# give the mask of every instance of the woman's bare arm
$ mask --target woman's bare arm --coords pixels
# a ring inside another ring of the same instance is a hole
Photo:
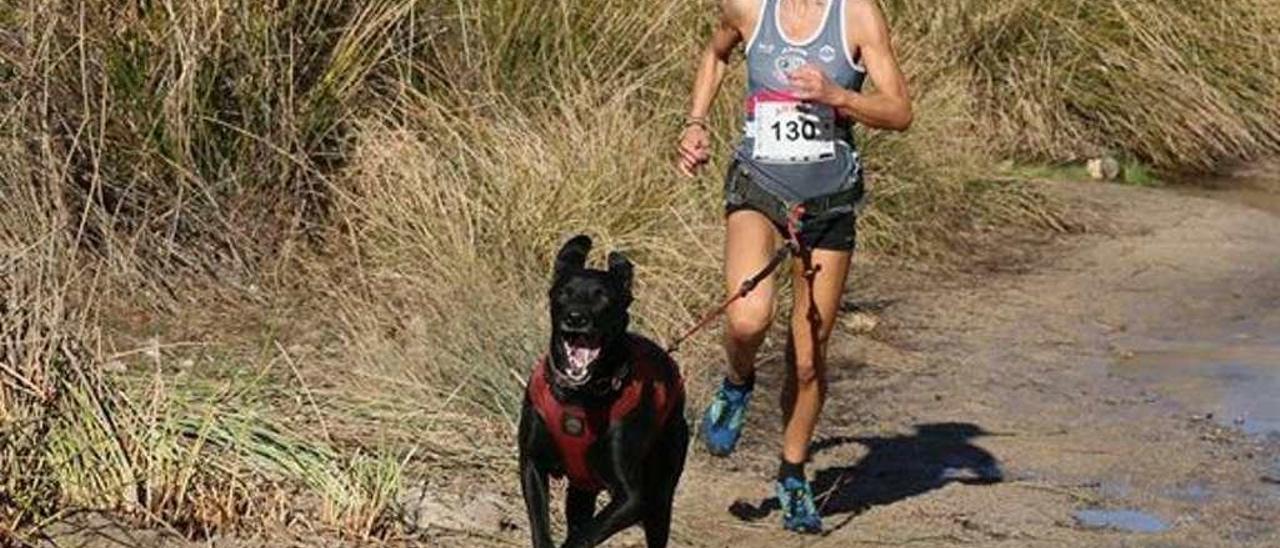
[[[907,129],[913,121],[912,107],[905,79],[894,54],[885,17],[874,0],[847,0],[847,27],[854,44],[858,47],[868,75],[875,84],[875,90],[866,94],[843,89],[833,83],[818,68],[807,66],[798,69],[789,76],[799,98],[828,104],[836,108],[841,114],[869,127],[902,131]]]
[[[720,19],[710,40],[699,58],[699,63],[693,86],[691,102],[688,115],[691,123],[684,128],[679,145],[680,158],[678,166],[685,175],[693,176],[699,168],[710,159],[710,143],[704,122],[725,75],[732,51],[744,40],[743,28],[749,28],[752,0],[722,0]]]

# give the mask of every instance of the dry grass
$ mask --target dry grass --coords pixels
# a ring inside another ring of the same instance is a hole
[[[979,127],[999,153],[1025,159],[1068,162],[1109,152],[1131,156],[1166,170],[1210,170],[1223,162],[1272,153],[1280,146],[1280,86],[1280,6],[1273,0],[1223,2],[1218,0],[1078,1],[1046,2],[1034,0],[967,1],[938,10],[932,2],[901,1],[906,21],[953,30],[930,40],[931,45],[949,48],[967,70]]]
[[[58,0],[0,6],[0,318],[0,532],[31,529],[71,508],[105,509],[191,535],[286,525],[355,538],[395,536],[396,494],[405,476],[454,471],[480,482],[510,478],[510,432],[524,372],[545,341],[543,295],[551,253],[568,234],[589,232],[601,249],[626,249],[638,265],[637,328],[663,339],[718,295],[720,162],[709,177],[689,181],[675,176],[670,151],[685,104],[690,60],[710,21],[711,3],[594,1],[324,1],[119,3],[102,0]],[[1280,148],[1280,6],[1269,0],[1101,2],[888,0],[900,54],[916,95],[917,124],[908,134],[866,133],[862,140],[874,200],[858,226],[863,249],[922,258],[946,257],[974,226],[998,224],[1064,231],[1073,222],[1029,186],[988,177],[995,160],[1066,161],[1109,150],[1164,169],[1202,169]],[[727,150],[737,124],[740,76],[734,76],[714,114],[719,150]],[[716,359],[711,336],[681,355],[694,380]],[[196,328],[213,308],[231,310],[207,328]],[[199,343],[138,349],[142,339]],[[151,319],[130,324],[125,310]],[[120,361],[125,373],[102,371]]]
[[[59,234],[67,216],[44,198],[49,188],[41,185],[24,186],[23,176],[31,176],[31,169],[14,141],[5,141],[0,150],[0,168],[16,184],[0,186],[0,244],[5,252],[0,258],[0,479],[0,532],[55,509],[57,502],[46,497],[55,482],[41,453],[65,400],[64,390],[77,369],[93,374],[85,362],[87,353],[84,343],[90,334],[84,318],[66,302],[64,287],[74,280],[68,249]]]

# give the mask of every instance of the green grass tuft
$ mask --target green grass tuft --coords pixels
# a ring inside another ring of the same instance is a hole
[[[1140,161],[1132,159],[1127,159],[1121,162],[1121,179],[1125,184],[1148,187],[1161,185],[1163,183],[1150,167],[1144,163]]]

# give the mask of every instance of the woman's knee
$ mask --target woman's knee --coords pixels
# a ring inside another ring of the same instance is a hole
[[[797,356],[793,364],[793,369],[795,380],[798,386],[808,386],[816,383],[820,383],[823,379],[823,365],[820,360],[814,359],[811,357],[804,358]]]
[[[772,312],[769,307],[747,301],[738,303],[742,305],[732,308],[727,315],[727,328],[729,336],[736,340],[753,340],[763,337],[772,323]]]

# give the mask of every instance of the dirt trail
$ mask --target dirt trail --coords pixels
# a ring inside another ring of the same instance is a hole
[[[1266,210],[1267,201],[1204,198],[1174,191],[1099,184],[1048,184],[1046,190],[1095,211],[1105,228],[1049,246],[1048,256],[992,273],[871,280],[872,291],[854,289],[854,304],[882,308],[883,325],[868,336],[838,333],[833,343],[830,398],[810,471],[825,502],[827,536],[801,537],[781,533],[770,489],[777,451],[777,363],[765,363],[743,449],[726,461],[695,451],[677,502],[678,546],[751,546],[950,545],[1159,545],[1163,546],[1280,545],[1280,487],[1275,484],[1280,458],[1280,434],[1247,436],[1164,394],[1115,372],[1114,364],[1151,345],[1275,334],[1280,318],[1280,213]],[[1140,510],[1158,522],[1135,524],[1166,530],[1147,534],[1083,527],[1073,515],[1083,508]],[[866,263],[854,272],[885,273],[893,268]],[[1254,180],[1279,171],[1274,165],[1254,169]],[[1258,191],[1272,197],[1280,179],[1273,179]]]
[[[1047,546],[1280,546],[1280,432],[1245,435],[1230,417],[1215,416],[1204,404],[1226,396],[1214,392],[1187,400],[1128,374],[1136,354],[1183,345],[1231,350],[1236,344],[1271,345],[1262,353],[1269,383],[1280,379],[1280,259],[1280,162],[1258,164],[1203,188],[1140,188],[1094,183],[1044,183],[1044,190],[1075,205],[1093,219],[1093,231],[1048,242],[1012,244],[1002,257],[974,257],[980,267],[963,274],[912,271],[911,265],[887,264],[865,254],[857,256],[849,307],[875,310],[882,323],[868,334],[836,333],[831,352],[830,395],[809,469],[825,516],[826,534],[812,538],[781,532],[772,490],[780,428],[776,406],[781,367],[776,355],[764,357],[747,432],[735,456],[718,460],[695,446],[677,500],[673,546],[735,547],[920,545]],[[497,545],[526,544],[521,504],[513,491],[506,511],[518,529],[485,538]],[[1097,509],[1131,530],[1085,527],[1076,512]],[[643,546],[642,536],[633,529],[614,539],[609,546]],[[447,546],[476,545],[475,535],[438,539]]]
[[[780,370],[777,355],[765,357],[746,435],[736,455],[716,460],[695,446],[676,503],[673,546],[736,547],[897,545],[1070,546],[1280,546],[1280,432],[1246,435],[1201,405],[1222,395],[1188,400],[1130,375],[1132,356],[1185,344],[1222,348],[1242,342],[1272,347],[1262,354],[1272,387],[1280,382],[1280,279],[1280,166],[1280,162],[1255,166],[1240,179],[1222,179],[1223,191],[1149,189],[1090,183],[1044,183],[1044,190],[1090,213],[1095,230],[1046,242],[1004,246],[1005,256],[974,258],[979,267],[962,275],[913,271],[910,265],[886,264],[867,254],[857,256],[849,306],[876,311],[881,325],[867,334],[839,331],[832,341],[830,396],[809,470],[826,517],[824,536],[797,536],[782,532],[771,491],[780,429],[776,407]],[[514,481],[499,493],[460,495],[457,529],[428,538],[430,546],[528,545],[523,510]],[[1149,533],[1087,528],[1076,519],[1077,510],[1136,510],[1144,514],[1116,516]],[[122,530],[79,545],[163,545],[155,535]],[[638,530],[615,537],[609,546],[643,546]],[[226,538],[215,545],[248,546],[278,543]]]

